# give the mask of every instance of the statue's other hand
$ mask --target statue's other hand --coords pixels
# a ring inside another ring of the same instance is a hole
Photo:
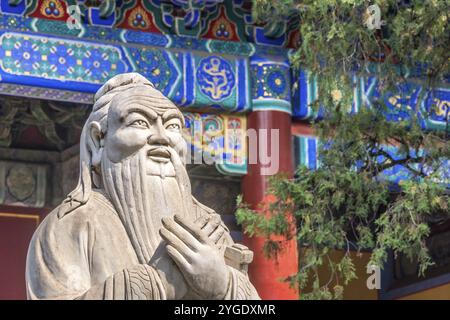
[[[190,287],[201,297],[207,299],[223,299],[227,293],[230,282],[230,275],[223,256],[216,247],[215,244],[200,227],[180,216],[175,215],[174,219],[166,218],[162,218],[163,227],[160,231],[162,238],[167,242],[166,247],[168,253],[178,266]]]

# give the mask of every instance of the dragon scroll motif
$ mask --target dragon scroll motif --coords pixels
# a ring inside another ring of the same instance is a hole
[[[201,59],[197,73],[197,78],[199,87],[202,93],[203,93],[214,101],[219,101],[226,98],[232,94],[235,83],[235,77],[231,65],[225,60],[216,56]]]

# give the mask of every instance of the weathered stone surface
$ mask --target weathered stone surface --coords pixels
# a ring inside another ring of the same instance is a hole
[[[43,207],[45,202],[46,194],[46,188],[48,165],[28,163],[16,161],[4,161],[0,160],[0,204],[19,206]]]
[[[251,261],[252,253],[245,247],[234,243],[227,228],[218,214],[192,197],[190,182],[185,166],[186,144],[182,137],[183,115],[173,103],[156,90],[150,82],[137,73],[119,75],[106,82],[96,94],[93,109],[83,128],[80,141],[80,173],[78,185],[56,209],[50,213],[35,232],[28,251],[26,276],[28,298],[36,299],[259,299],[258,294],[247,277],[246,268]]]

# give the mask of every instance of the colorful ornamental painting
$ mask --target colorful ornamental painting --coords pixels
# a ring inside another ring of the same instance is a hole
[[[194,81],[186,80],[195,84],[193,100],[198,104],[204,105],[209,104],[211,108],[231,112],[236,112],[250,110],[247,106],[251,105],[249,88],[251,87],[248,66],[248,59],[244,57],[227,57],[215,55],[192,54],[192,61],[189,61],[187,70],[193,70]],[[186,83],[186,88],[190,87],[190,83]]]
[[[288,60],[278,58],[273,60],[267,58],[265,57],[258,56],[252,57],[251,64],[251,74],[252,86],[251,90],[252,98],[253,110],[273,110],[291,113],[291,102],[290,79],[291,74],[289,62]]]
[[[66,9],[61,2],[61,1],[48,0],[44,0],[42,5],[40,8],[40,14],[43,16],[58,19],[56,18],[61,18],[64,16]]]
[[[139,70],[139,72],[153,83],[157,89],[161,91],[164,95],[173,96],[173,91],[179,82],[180,74],[178,67],[173,54],[172,53],[160,50],[156,50],[152,48],[135,48],[131,47],[131,48],[126,49],[131,62],[135,66],[135,70]]]
[[[73,39],[23,32],[4,31],[0,36],[0,81],[4,83],[62,90],[69,90],[94,94],[103,83],[116,74],[128,72],[138,72],[153,82],[155,86],[181,107],[200,108],[207,112],[212,109],[224,110],[228,112],[245,112],[251,108],[249,89],[250,83],[248,71],[248,57],[226,55],[226,57],[204,53],[193,53],[188,50],[174,50],[157,47],[116,44]]]
[[[29,84],[38,83],[32,78],[37,78],[49,80],[70,81],[100,85],[114,75],[129,71],[129,67],[123,61],[122,51],[113,46],[106,46],[79,41],[52,38],[18,33],[7,32],[0,35],[0,66],[3,80],[9,76],[26,76],[22,80],[28,79]]]
[[[231,66],[227,61],[217,56],[210,56],[199,61],[196,77],[197,75],[198,85],[201,92],[210,98],[215,101],[221,101],[230,96],[233,91],[235,84],[235,76]]]

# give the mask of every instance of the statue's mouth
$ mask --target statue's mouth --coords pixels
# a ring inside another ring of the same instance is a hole
[[[169,162],[171,157],[171,154],[167,147],[161,146],[156,146],[158,147],[153,147],[147,152],[147,156],[151,159],[157,162]]]

